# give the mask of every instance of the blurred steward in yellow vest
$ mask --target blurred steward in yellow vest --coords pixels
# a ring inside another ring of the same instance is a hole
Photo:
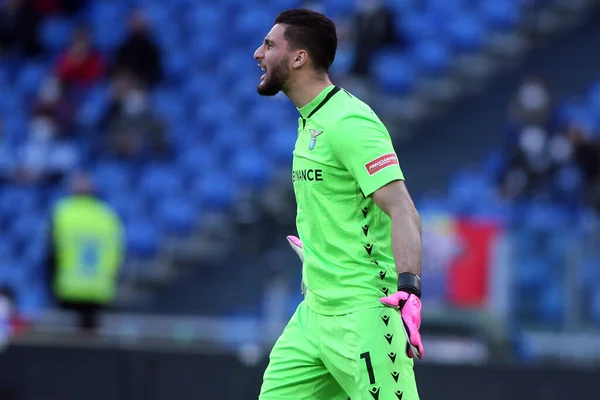
[[[51,277],[53,292],[62,308],[77,312],[80,318],[80,328],[87,331],[95,331],[98,327],[98,312],[109,306],[116,294],[118,273],[123,259],[124,245],[124,234],[121,221],[113,210],[94,195],[94,187],[89,177],[83,174],[76,174],[71,183],[71,195],[58,202],[53,210],[52,221]]]

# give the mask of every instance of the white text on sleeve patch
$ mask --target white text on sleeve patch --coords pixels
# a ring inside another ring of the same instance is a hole
[[[399,163],[397,157],[394,153],[390,153],[379,157],[365,164],[365,168],[366,168],[369,175],[373,175],[378,172],[387,167],[393,165],[398,165]]]

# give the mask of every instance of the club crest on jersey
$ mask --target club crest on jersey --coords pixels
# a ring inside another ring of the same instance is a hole
[[[316,145],[316,138],[324,132],[321,130],[309,129],[311,135],[311,139],[309,143],[309,150],[311,150],[312,151]]]

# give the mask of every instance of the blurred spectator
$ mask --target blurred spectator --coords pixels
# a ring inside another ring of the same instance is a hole
[[[17,299],[14,290],[8,286],[4,285],[0,287],[0,323],[2,327],[2,340],[18,335],[23,332],[27,324],[25,319],[20,314],[17,307]]]
[[[63,309],[76,312],[79,317],[79,325],[82,330],[94,334],[99,326],[98,315],[101,310],[110,306],[114,299],[117,291],[117,277],[123,259],[124,235],[121,221],[116,213],[107,205],[97,198],[93,183],[87,174],[77,173],[71,182],[71,195],[59,202],[52,215],[52,225],[48,259],[50,285],[56,298]]]
[[[370,72],[370,67],[373,56],[384,46],[393,44],[404,45],[405,43],[402,38],[397,38],[395,34],[394,19],[392,14],[385,4],[379,0],[356,0],[357,10],[358,10],[353,22],[355,57],[352,69],[353,73],[359,76],[367,76]]]
[[[587,202],[597,210],[600,211],[600,141],[597,137],[593,137],[590,133],[576,126],[572,126],[567,130],[567,135],[574,147],[574,157],[580,166],[583,173],[585,193]]]
[[[501,191],[507,198],[515,198],[528,197],[546,193],[548,189],[548,185],[557,169],[572,159],[572,147],[566,137],[558,134],[550,135],[544,128],[534,125],[529,125],[519,131],[516,145],[510,150],[508,167],[504,172],[501,181]]]
[[[534,76],[525,79],[521,84],[514,99],[510,105],[510,119],[512,123],[518,126],[535,125],[551,129],[553,128],[552,124],[555,116],[555,107],[553,95],[550,87],[542,78]]]
[[[69,88],[89,87],[95,83],[101,78],[104,71],[104,62],[98,51],[94,50],[90,41],[89,33],[85,28],[80,28],[74,35],[71,43],[67,50],[60,56],[56,68],[56,72],[62,83]]]
[[[17,50],[28,56],[34,56],[40,53],[41,47],[38,38],[38,29],[40,20],[33,10],[28,0],[6,0],[0,4],[0,54],[13,50]]]
[[[550,87],[542,78],[535,76],[524,78],[509,108],[510,133],[505,150],[507,154],[508,164],[501,178],[501,192],[505,196],[512,199],[535,196],[539,194],[548,194],[549,185],[557,169],[572,159],[572,145],[565,136],[554,132],[557,128],[555,107],[553,95]]]
[[[56,125],[61,135],[63,135],[71,129],[74,121],[75,109],[65,96],[60,80],[56,76],[52,75],[45,80],[40,89],[36,98],[33,111],[34,116],[47,117]]]
[[[53,119],[42,115],[37,115],[30,122],[30,130],[28,138],[21,150],[20,158],[17,167],[17,179],[22,182],[39,184],[46,183],[54,183],[58,182],[75,167],[78,161],[78,155],[76,147],[72,142],[60,139],[57,124]]]
[[[134,77],[127,73],[119,73],[112,82],[112,101],[103,122],[103,127],[107,132],[110,152],[119,156],[128,158],[141,157],[160,157],[169,156],[170,150],[166,138],[165,127],[161,119],[156,116],[151,109],[148,92]]]
[[[150,87],[158,83],[162,78],[161,59],[160,48],[153,42],[147,20],[141,11],[134,11],[130,18],[130,32],[128,37],[119,47],[117,51],[113,71],[124,71],[132,74],[139,80],[148,87]]]

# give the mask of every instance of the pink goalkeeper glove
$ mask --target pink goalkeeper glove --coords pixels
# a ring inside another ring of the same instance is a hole
[[[286,237],[289,244],[294,251],[298,256],[303,264],[304,261],[303,252],[302,241],[297,237],[290,235]],[[302,295],[306,295],[306,287],[303,280],[302,279],[301,286],[301,291]]]
[[[294,251],[298,256],[302,262],[304,261],[302,244],[301,240],[297,237],[290,235],[285,238],[287,239],[289,244]]]
[[[404,291],[399,291],[389,296],[380,298],[381,303],[385,305],[399,310],[403,324],[403,329],[409,345],[408,353],[408,357],[413,358],[415,353],[420,360],[424,354],[424,348],[421,340],[421,336],[419,330],[421,322],[421,300],[416,295],[408,293]]]

